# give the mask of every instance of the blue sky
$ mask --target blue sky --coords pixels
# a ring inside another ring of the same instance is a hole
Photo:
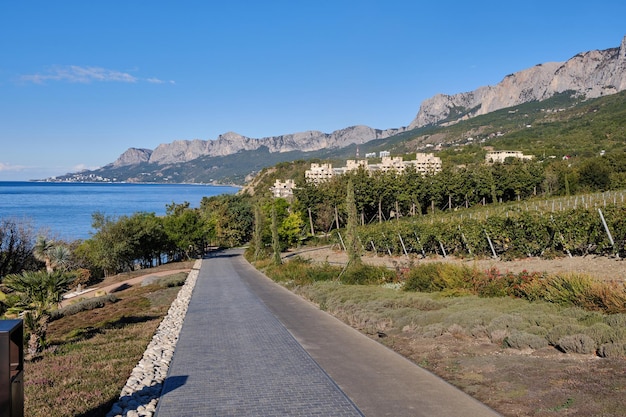
[[[276,0],[254,1],[65,0],[0,2],[0,180],[23,180],[43,178],[102,166],[113,161],[129,147],[150,148],[179,139],[214,139],[229,130],[255,138],[312,130],[327,132],[360,124],[382,129],[409,125],[423,100],[437,93],[452,94],[498,83],[506,75],[547,61],[563,61],[582,51],[617,47],[626,33],[626,1],[576,3],[571,1],[481,2],[454,1],[426,3],[413,0],[322,0],[306,2]]]

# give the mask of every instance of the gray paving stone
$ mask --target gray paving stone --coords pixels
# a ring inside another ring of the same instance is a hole
[[[212,416],[362,416],[361,412],[318,365],[258,298],[251,292],[232,265],[226,253],[204,260],[199,274],[158,406],[156,417]]]

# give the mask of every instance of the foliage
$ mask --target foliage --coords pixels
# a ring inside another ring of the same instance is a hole
[[[391,282],[395,280],[396,276],[395,272],[384,267],[367,265],[361,262],[355,262],[357,263],[349,264],[339,276],[340,281],[344,284],[353,285],[358,285],[381,284],[387,282]]]
[[[212,242],[214,246],[231,247],[239,246],[249,241],[252,236],[254,219],[253,210],[253,204],[251,196],[245,193],[233,195],[227,194],[203,198],[200,204],[200,213],[207,225],[205,233],[209,234],[205,237]]]
[[[356,234],[357,222],[357,211],[356,207],[353,182],[349,180],[347,185],[346,198],[347,215],[346,236],[346,248],[348,255],[348,264],[353,267],[361,263],[360,252],[357,233]]]
[[[21,274],[12,274],[5,277],[4,285],[18,296],[10,306],[8,313],[23,314],[25,327],[30,334],[28,345],[28,356],[33,357],[39,353],[46,344],[46,336],[51,310],[56,309],[62,298],[62,294],[68,289],[73,279],[71,275],[60,272],[37,271],[37,272],[26,271]]]
[[[9,274],[19,273],[23,270],[32,270],[37,268],[37,263],[33,255],[34,239],[34,233],[32,228],[27,222],[10,219],[0,219],[0,281],[5,276]]]
[[[50,312],[50,320],[51,322],[59,319],[79,313],[79,312],[92,310],[97,308],[101,308],[110,303],[114,303],[119,300],[117,296],[113,294],[109,294],[102,296],[84,299],[69,305]]]
[[[50,323],[48,334],[48,348],[44,350],[37,361],[25,362],[24,382],[25,414],[32,417],[101,416],[109,412],[114,402],[119,400],[120,393],[129,375],[142,356],[161,320],[166,314],[180,287],[168,288],[157,286],[134,287],[117,293],[118,302],[108,303],[95,311],[81,311]],[[158,305],[148,302],[147,297],[163,299]]]

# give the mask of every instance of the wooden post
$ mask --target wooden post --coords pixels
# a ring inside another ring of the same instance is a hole
[[[338,230],[340,227],[339,222],[338,211],[336,205],[335,208],[335,216],[336,226]]]

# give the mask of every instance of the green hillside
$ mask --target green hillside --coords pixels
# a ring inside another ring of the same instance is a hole
[[[626,148],[626,92],[591,100],[566,92],[542,102],[533,102],[497,111],[448,126],[444,123],[412,130],[381,140],[375,140],[358,145],[359,155],[386,150],[396,155],[420,152],[437,152],[446,165],[455,165],[477,163],[484,161],[485,147],[489,146],[496,150],[518,150],[535,156],[537,160],[559,160],[566,156],[580,157],[577,160],[599,155],[603,151],[609,155],[623,153]],[[243,184],[253,175],[266,168],[282,162],[315,159],[342,162],[356,156],[357,146],[353,145],[340,149],[328,149],[312,152],[298,152],[270,153],[266,147],[251,151],[242,151],[232,155],[216,157],[203,157],[184,163],[161,165],[145,163],[118,168],[107,166],[96,170],[63,176],[58,180],[87,180],[99,177],[117,181],[193,183],[218,183]]]

